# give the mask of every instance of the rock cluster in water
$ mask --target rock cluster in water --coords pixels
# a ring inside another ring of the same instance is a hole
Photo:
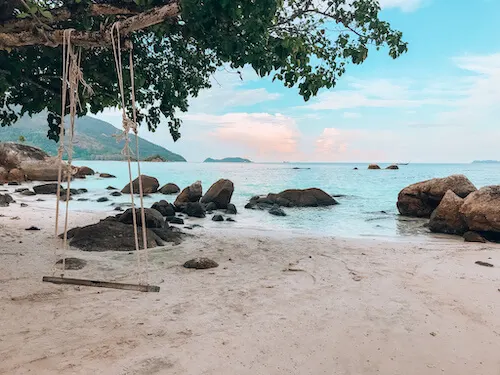
[[[429,228],[432,232],[449,234],[464,235],[465,241],[476,242],[484,242],[485,239],[493,241],[500,241],[500,185],[488,186],[478,189],[464,175],[454,175],[444,178],[437,178],[413,184],[405,188],[399,193],[397,205],[399,212],[405,216],[422,217],[429,218]]]

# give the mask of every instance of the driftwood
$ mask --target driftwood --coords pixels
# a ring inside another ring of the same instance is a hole
[[[33,20],[17,20],[3,23],[0,27],[0,50],[27,46],[38,45],[53,47],[57,47],[63,43],[64,30],[60,29],[54,30],[39,30],[33,28]],[[168,5],[157,7],[145,12],[137,14],[118,22],[118,24],[121,36],[124,37],[136,31],[144,29],[163,22],[168,19],[177,17],[180,13],[178,0],[168,4]],[[111,26],[103,30],[91,32],[72,31],[71,40],[72,44],[84,47],[104,47],[111,46]],[[67,19],[72,15],[66,10],[59,10],[59,14],[56,14],[56,20],[61,21]],[[107,14],[112,15],[123,14],[123,8],[107,7]]]

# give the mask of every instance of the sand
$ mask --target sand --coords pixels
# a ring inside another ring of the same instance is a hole
[[[42,275],[51,275],[56,256],[53,249],[61,245],[53,236],[53,211],[37,207],[33,199],[27,199],[29,206],[22,208],[17,203],[0,211],[0,257],[0,374],[149,374],[179,374],[254,375],[258,374],[413,375],[431,374],[500,375],[500,246],[491,244],[466,244],[452,237],[401,241],[298,236],[287,233],[196,229],[182,245],[152,249],[149,254],[149,281],[161,287],[159,294],[87,287],[64,286],[42,283]],[[65,272],[66,276],[124,282],[137,282],[135,253],[93,253],[70,250],[66,255],[85,259],[89,264],[82,270]],[[181,266],[186,260],[200,256],[212,258],[220,264],[218,268],[206,270],[188,270]],[[71,217],[71,226],[97,221],[103,214],[79,212]],[[475,265],[478,259],[496,265],[492,268]],[[40,231],[25,231],[31,224],[40,227]]]

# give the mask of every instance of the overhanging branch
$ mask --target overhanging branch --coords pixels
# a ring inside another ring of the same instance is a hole
[[[33,24],[31,20],[31,27],[27,30],[19,32],[1,32],[3,26],[0,26],[0,50],[37,45],[52,47],[57,47],[63,43],[63,38],[64,30],[61,29],[48,31],[39,29],[33,29]],[[178,0],[164,6],[155,8],[128,18],[118,22],[121,36],[124,37],[136,31],[144,29],[163,22],[168,19],[177,17],[180,13]],[[92,32],[84,31],[72,31],[72,44],[87,47],[105,47],[111,45],[110,31],[110,27],[101,31]],[[61,12],[60,17],[71,15],[68,13]],[[111,13],[113,8],[107,7],[108,11]]]

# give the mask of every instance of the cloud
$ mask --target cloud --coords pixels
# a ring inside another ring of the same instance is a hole
[[[360,118],[363,116],[359,113],[355,112],[344,112],[343,115],[344,118],[349,119],[353,119]]]
[[[298,151],[297,145],[300,134],[296,127],[296,124],[294,119],[281,114],[257,113],[228,113],[223,115],[195,114],[185,116],[185,120],[208,128],[205,134],[215,142],[219,144],[229,145],[238,147],[241,152],[253,155],[261,160],[281,160],[285,159],[291,155],[296,155]]]

